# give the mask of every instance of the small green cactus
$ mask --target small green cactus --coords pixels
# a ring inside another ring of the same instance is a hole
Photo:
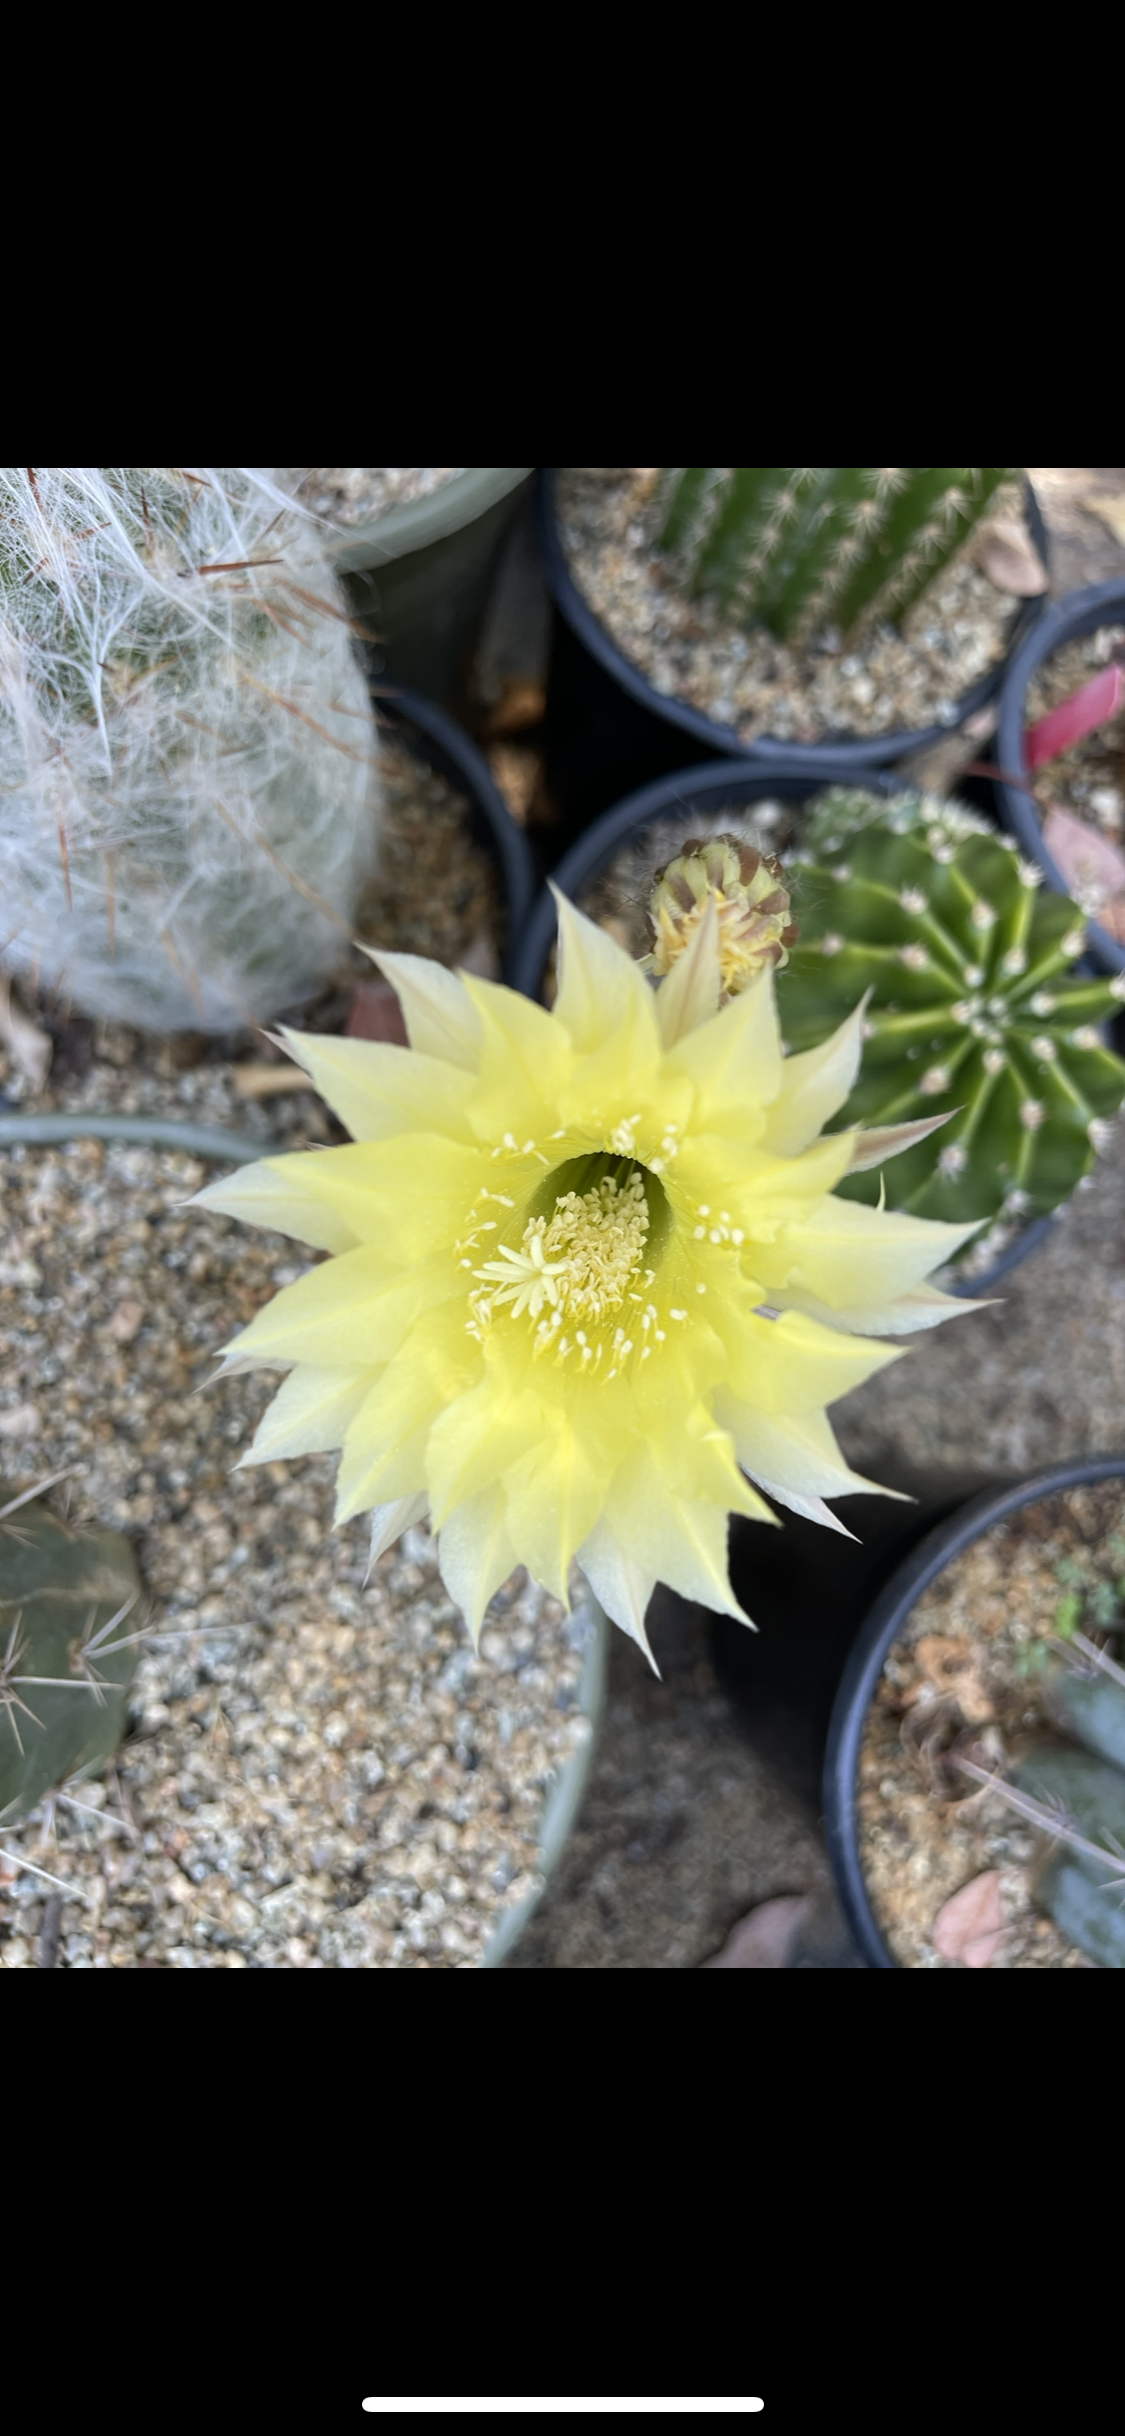
[[[889,1205],[932,1220],[1025,1220],[1051,1211],[1070,1196],[1104,1140],[1106,1123],[1125,1099],[1125,1064],[1105,1046],[1099,1028],[1125,997],[1125,978],[1087,979],[1072,971],[1086,940],[1082,915],[1069,898],[1045,891],[1014,846],[961,807],[913,792],[887,799],[837,788],[813,807],[793,876],[800,938],[778,983],[779,1018],[789,1049],[817,1046],[868,993],[862,1071],[838,1123],[882,1127],[950,1113],[949,1123],[887,1164],[885,1188]],[[848,1197],[875,1203],[883,1186],[875,1170],[847,1177],[836,1189]]]
[[[764,624],[781,639],[799,638],[830,623],[846,634],[867,616],[900,620],[959,548],[1001,484],[1014,478],[1018,468],[694,469],[669,469],[661,547],[685,567],[692,592],[711,595],[746,624]]]
[[[139,1656],[134,1614],[142,1587],[129,1541],[100,1527],[72,1528],[50,1511],[37,1496],[29,1499],[0,1483],[0,1822],[9,1827],[25,1817],[43,1797],[77,1774],[92,1772],[111,1758],[122,1735],[128,1691]]]

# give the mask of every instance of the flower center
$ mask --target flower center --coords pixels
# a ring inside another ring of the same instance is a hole
[[[534,1326],[533,1350],[538,1355],[551,1348],[562,1361],[573,1355],[578,1369],[612,1377],[638,1341],[648,1350],[663,1338],[655,1305],[646,1300],[657,1272],[645,1262],[663,1231],[667,1205],[659,1180],[635,1161],[601,1154],[564,1163],[540,1187],[518,1246],[498,1245],[497,1256],[472,1269],[477,1286],[470,1296],[473,1333],[480,1335],[501,1311],[517,1320],[526,1314]]]
[[[538,1320],[546,1303],[574,1322],[600,1321],[619,1308],[637,1273],[650,1225],[643,1182],[635,1168],[624,1183],[608,1175],[582,1195],[572,1189],[557,1198],[550,1219],[541,1214],[528,1220],[519,1251],[502,1246],[499,1260],[485,1263],[475,1275],[494,1284],[492,1305],[511,1303],[514,1317],[526,1310]]]

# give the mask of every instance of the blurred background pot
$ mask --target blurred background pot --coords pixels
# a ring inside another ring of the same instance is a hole
[[[884,1540],[881,1559],[871,1565],[867,1585],[868,1609],[857,1629],[840,1676],[828,1728],[823,1780],[825,1837],[839,1893],[853,1932],[869,1967],[899,1968],[883,1936],[873,1910],[860,1857],[857,1800],[859,1760],[868,1713],[890,1648],[902,1633],[917,1602],[947,1568],[988,1531],[1021,1508],[1064,1491],[1125,1475],[1125,1457],[1120,1455],[1063,1465],[1023,1480],[984,1483],[947,1506],[944,1516],[932,1508],[918,1518],[927,1528],[907,1549]]]
[[[1007,654],[965,693],[948,723],[860,738],[841,731],[810,745],[763,736],[751,742],[681,699],[660,693],[614,641],[575,583],[562,543],[556,505],[556,469],[536,469],[535,510],[541,559],[554,610],[544,743],[548,786],[558,816],[560,837],[567,843],[618,798],[684,763],[689,753],[696,765],[709,755],[778,768],[798,757],[820,763],[840,782],[927,751],[988,706],[998,691],[1009,655],[1043,616],[1044,597],[1025,598],[1012,612]],[[1026,514],[1031,536],[1045,567],[1048,563],[1048,538],[1040,507],[1030,484],[1025,484]]]
[[[999,725],[994,750],[998,771],[995,783],[997,808],[1004,826],[1019,839],[1026,853],[1039,865],[1051,887],[1069,896],[1075,892],[1044,842],[1039,803],[1029,787],[1014,782],[1029,779],[1025,740],[1028,692],[1037,673],[1061,648],[1107,627],[1125,624],[1125,584],[1117,580],[1070,593],[1054,606],[1023,639],[1007,667],[1001,693]],[[1125,973],[1125,946],[1102,923],[1088,921],[1088,950],[1095,967],[1104,972]]]
[[[538,885],[538,875],[527,839],[512,817],[485,758],[450,712],[407,687],[387,688],[378,680],[373,689],[378,718],[401,735],[410,750],[453,783],[470,801],[472,836],[488,853],[497,871],[504,902],[505,938],[500,977],[512,986],[521,987],[513,974],[522,961],[526,927]]]
[[[501,550],[533,469],[466,469],[430,494],[367,523],[341,528],[326,538],[333,562],[362,624],[377,638],[374,648],[377,674],[464,715],[472,664]]]

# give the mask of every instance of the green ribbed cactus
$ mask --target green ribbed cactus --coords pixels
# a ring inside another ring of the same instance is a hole
[[[78,1773],[95,1770],[113,1756],[123,1732],[127,1694],[137,1665],[136,1608],[141,1586],[130,1542],[102,1527],[71,1528],[36,1498],[29,1502],[0,1482],[0,1823],[9,1827],[25,1817],[44,1796]]]
[[[784,641],[832,625],[847,634],[866,616],[900,620],[962,544],[1001,484],[1014,478],[1018,469],[774,468],[669,469],[661,546],[685,568],[692,592],[709,595],[746,624],[763,624]]]
[[[813,807],[791,878],[800,938],[777,985],[782,1033],[792,1050],[816,1046],[870,992],[861,1073],[838,1123],[882,1127],[958,1111],[932,1136],[887,1163],[884,1186],[890,1206],[947,1222],[1042,1215],[1066,1200],[1091,1166],[1109,1119],[1125,1099],[1125,1065],[1104,1045],[1099,1028],[1125,997],[1125,976],[1103,981],[1074,974],[1086,938],[1081,912],[1068,898],[1039,889],[1039,873],[1020,859],[1013,844],[957,805],[910,792],[889,800],[838,788]],[[877,1201],[881,1177],[874,1171],[847,1177],[836,1190],[854,1199]]]

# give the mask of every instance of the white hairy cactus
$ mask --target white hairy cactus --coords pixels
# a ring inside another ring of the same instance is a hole
[[[337,964],[376,846],[377,766],[374,720],[343,603],[313,525],[263,469],[33,469],[0,469],[0,966],[69,1000],[77,1011],[157,1029],[223,1030],[266,1018],[315,990]]]

